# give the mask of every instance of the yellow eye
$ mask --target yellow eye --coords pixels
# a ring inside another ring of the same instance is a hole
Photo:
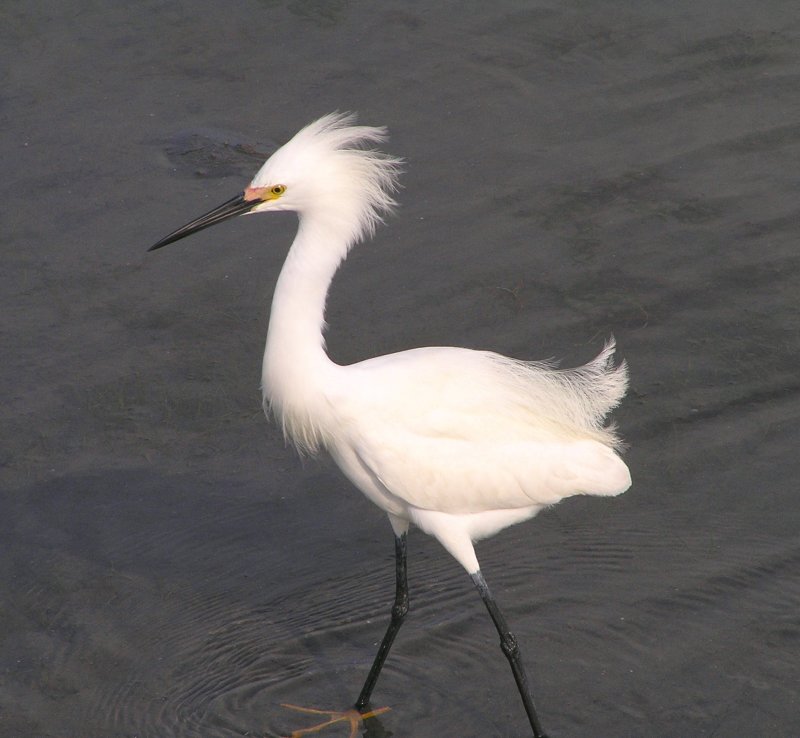
[[[283,194],[286,190],[286,185],[275,185],[270,188],[271,194],[275,196],[279,196]]]

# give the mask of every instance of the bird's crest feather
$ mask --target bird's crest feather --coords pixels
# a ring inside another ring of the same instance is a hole
[[[279,183],[291,186],[291,173],[314,173],[301,178],[306,182],[313,182],[326,190],[309,190],[307,199],[308,209],[328,207],[327,220],[330,225],[341,224],[344,231],[343,236],[348,248],[364,238],[372,235],[376,227],[397,205],[393,195],[398,187],[397,179],[401,170],[402,160],[368,147],[386,140],[388,135],[385,127],[355,125],[355,114],[337,112],[326,115],[303,128],[271,157],[253,181],[253,186],[265,186]]]

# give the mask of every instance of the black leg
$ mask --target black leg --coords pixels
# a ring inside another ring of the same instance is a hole
[[[406,543],[407,537],[404,532],[401,536],[395,538],[396,572],[396,593],[395,600],[391,613],[391,619],[361,692],[355,704],[356,709],[360,711],[368,704],[379,675],[393,642],[408,611],[409,605],[406,559]]]
[[[500,645],[502,650],[509,662],[521,697],[533,731],[534,738],[547,738],[541,726],[536,712],[527,677],[521,658],[520,651],[516,638],[509,629],[504,617],[498,607],[480,570],[470,575],[482,598],[500,636]]]

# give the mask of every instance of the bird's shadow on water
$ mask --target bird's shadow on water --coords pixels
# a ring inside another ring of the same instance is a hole
[[[389,738],[395,734],[385,727],[378,717],[367,719],[363,724],[363,729],[362,738]]]

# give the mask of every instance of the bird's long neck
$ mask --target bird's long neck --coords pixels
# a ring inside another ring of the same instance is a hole
[[[288,436],[299,445],[315,450],[319,443],[318,433],[307,425],[320,416],[317,405],[326,382],[336,367],[326,354],[323,335],[325,306],[328,289],[338,267],[346,255],[349,234],[329,222],[308,215],[301,217],[298,231],[278,279],[273,298],[263,365],[262,382],[265,403],[269,403]]]

